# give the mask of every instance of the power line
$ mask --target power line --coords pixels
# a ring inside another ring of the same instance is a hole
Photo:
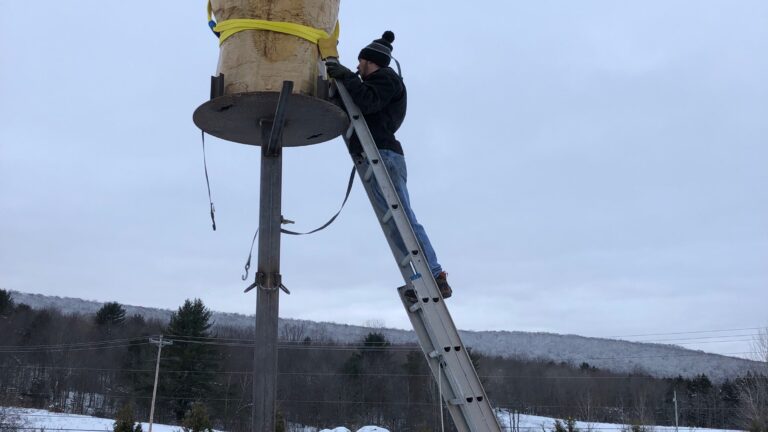
[[[748,337],[752,340],[760,335],[757,334],[736,334],[732,335],[727,335],[705,336],[682,338],[660,339],[654,339],[631,341],[633,343],[655,343],[671,341],[691,341],[707,339],[716,339],[739,338],[743,338]]]
[[[34,353],[67,352],[91,351],[95,350],[119,348],[126,348],[141,345],[148,345],[150,342],[141,342],[139,343],[135,343],[124,345],[110,345],[86,347],[78,347],[72,348],[68,347],[37,349],[30,349],[26,350],[22,349],[12,350],[4,350],[0,349],[0,353]]]
[[[737,340],[721,340],[711,341],[689,342],[679,342],[672,344],[668,345],[698,345],[702,344],[721,343],[727,343],[746,342],[750,342],[754,339],[739,339]],[[717,353],[704,353],[707,354],[712,354],[717,355]]]
[[[347,346],[287,345],[278,345],[278,350],[307,350],[330,351],[399,352],[409,352],[420,351],[420,347],[412,346],[391,345],[384,347],[374,347],[357,345]],[[715,353],[695,352],[680,354],[670,354],[600,357],[578,357],[567,359],[561,359],[575,362],[579,362],[587,360],[610,360],[656,358],[695,357],[705,355],[716,355],[727,356],[759,354],[759,351],[742,351],[738,352]],[[141,345],[148,345],[150,342],[139,342],[126,345],[113,345],[71,348],[67,346],[62,346],[58,348],[32,349],[4,350],[0,349],[0,353],[27,353],[60,352],[65,351],[69,352],[86,351],[104,349],[133,347]],[[254,344],[236,344],[179,340],[171,339],[175,342],[220,346],[253,348]],[[491,357],[498,357],[500,354],[484,354]]]
[[[12,346],[8,345],[4,346],[0,346],[0,351],[6,350],[27,349],[39,349],[62,348],[73,348],[94,346],[99,345],[123,343],[144,340],[148,339],[145,337],[131,337],[133,338],[128,338],[105,340],[88,341],[84,342],[78,342],[55,344],[31,345],[18,345]]]
[[[30,345],[0,346],[0,352],[22,352],[42,350],[75,350],[99,348],[128,342],[134,345],[146,345],[146,343],[134,343],[146,340],[146,336],[128,338],[59,344]],[[279,347],[285,349],[312,349],[325,348],[329,350],[345,350],[363,349],[373,350],[379,348],[393,350],[418,350],[418,346],[414,343],[400,344],[393,344],[389,342],[377,342],[346,344],[339,343],[320,345],[294,341],[281,340]],[[631,341],[638,343],[648,343],[677,342],[677,345],[688,344],[748,342],[753,339],[727,340],[732,338],[756,337],[760,334],[740,334],[738,335],[724,335],[668,339]],[[166,338],[183,343],[189,343],[236,347],[254,347],[254,340],[235,338],[229,338],[170,335]],[[759,329],[761,328],[746,328],[744,329],[720,330],[712,330],[696,332],[685,332],[663,333],[640,335],[630,335],[633,336],[671,335],[678,334],[704,333]],[[705,339],[718,339],[714,341],[684,342]]]
[[[557,380],[610,380],[643,379],[661,380],[666,379],[652,376],[640,375],[613,375],[605,376],[583,375],[561,375],[555,376],[531,375],[480,374],[479,378],[510,379]],[[101,368],[54,366],[14,365],[0,365],[0,369],[56,370],[90,372],[142,373],[152,373],[153,369],[135,369]],[[305,372],[295,371],[293,372],[278,372],[282,376],[315,376],[338,377],[348,376],[361,377],[389,377],[394,378],[399,377],[410,378],[431,377],[431,374],[382,373],[363,373],[319,372]],[[163,373],[176,373],[210,375],[217,375],[221,376],[236,375],[251,376],[253,371],[206,371],[184,370],[164,370]],[[601,369],[600,372],[610,372]]]
[[[690,334],[714,333],[719,332],[747,331],[748,330],[765,330],[765,327],[750,327],[746,328],[727,329],[713,330],[704,330],[696,331],[676,332],[656,333],[638,334],[627,335],[609,336],[605,336],[600,338],[619,338],[636,337],[659,336]]]

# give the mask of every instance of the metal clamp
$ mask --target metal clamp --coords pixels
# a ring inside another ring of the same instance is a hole
[[[269,291],[273,291],[281,288],[288,293],[287,289],[282,285],[282,281],[280,273],[271,273],[257,272],[256,274],[255,281],[244,290],[245,294],[246,293],[257,287],[261,290]]]

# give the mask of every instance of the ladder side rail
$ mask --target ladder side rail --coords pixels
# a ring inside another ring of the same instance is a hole
[[[392,209],[392,218],[395,222],[398,231],[414,265],[419,273],[432,275],[426,260],[425,256],[407,217],[403,211],[402,203],[391,180],[362,113],[352,99],[345,87],[336,80],[337,90],[348,112],[352,126],[357,134],[370,168],[388,205],[396,204],[398,209]],[[364,185],[369,182],[364,175],[361,179]],[[405,258],[396,255],[398,259]]]
[[[409,313],[410,319],[418,337],[420,347],[436,382],[441,381],[445,400],[464,398],[464,394],[457,394],[454,390],[457,386],[455,377],[449,378],[447,368],[440,366],[440,362],[444,361],[441,354],[442,350],[439,343],[431,336],[437,332],[431,332],[426,328],[427,324],[421,318],[417,319]],[[445,403],[460,432],[470,432],[471,430],[467,424],[467,419],[458,412],[462,406]],[[358,175],[363,180],[365,173],[365,159],[360,156],[352,156]],[[390,229],[386,222],[382,222],[383,215],[377,207],[373,205],[374,211],[379,220],[382,229],[385,233]],[[399,267],[401,274],[406,281],[410,280],[414,273],[410,267]],[[386,238],[394,256],[397,256],[400,252],[392,237],[385,234]],[[371,203],[374,199],[371,182],[361,181]],[[400,292],[402,302],[408,302],[403,298]]]
[[[414,262],[417,272],[428,276],[424,277],[425,281],[430,279],[431,273],[420,245],[406,216],[402,210],[402,204],[396,192],[386,169],[381,162],[373,164],[373,172],[388,203],[396,202],[399,207],[400,211],[394,212],[393,217],[396,221],[398,230],[403,238],[403,242],[409,250],[419,250]],[[338,91],[346,108],[364,151],[368,160],[376,160],[381,161],[381,157],[362,114],[343,85],[336,81]],[[454,323],[446,308],[438,308],[441,321],[450,340],[446,346],[461,346],[461,350],[466,352]],[[425,283],[431,298],[440,298],[435,284]],[[362,168],[360,164],[356,164],[359,176]],[[363,184],[367,190],[368,182],[361,178]],[[393,254],[399,253],[398,249],[393,249]],[[382,219],[377,210],[377,216]]]
[[[461,369],[467,376],[467,380],[470,384],[472,388],[472,394],[476,396],[480,396],[487,400],[487,396],[475,369],[468,352],[465,347],[453,320],[445,304],[441,306],[437,304],[433,311],[439,316],[439,320],[447,325],[445,326],[451,334],[450,339],[458,342],[459,351],[454,350],[464,365]],[[466,357],[463,359],[460,357]]]
[[[418,314],[409,314],[412,324],[418,335],[421,348],[436,381],[442,381],[446,405],[460,432],[476,430],[480,429],[463,429],[461,424],[481,424],[486,423],[486,428],[481,430],[498,431],[494,424],[497,420],[488,402],[482,402],[486,397],[469,358],[463,346],[457,351],[454,345],[450,345],[453,349],[446,354],[443,349],[444,345],[437,342],[433,336],[439,332],[427,330],[429,320]],[[365,159],[361,156],[353,156],[359,176],[364,176],[366,170]],[[382,214],[378,208],[374,206],[374,210],[385,233],[391,229],[381,218]],[[410,268],[400,267],[401,274],[406,282],[413,274]],[[369,196],[369,200],[373,201],[372,183],[363,181],[364,188]],[[400,252],[391,236],[385,235],[395,256]],[[462,403],[458,405],[454,402],[464,400],[470,395],[476,403]],[[412,284],[424,283],[430,280],[426,278],[417,278]],[[474,385],[472,379],[467,378],[467,369],[474,378]],[[489,419],[492,424],[487,426]],[[444,367],[439,367],[441,361]],[[462,384],[462,378],[467,381]],[[427,291],[423,288],[420,292]]]
[[[446,407],[454,420],[457,428],[460,432],[478,430],[469,426],[469,419],[473,417],[466,404],[461,404],[451,403],[452,400],[461,400],[466,396],[457,393],[453,391],[453,386],[456,385],[454,377],[448,376],[452,373],[452,368],[446,361],[445,356],[440,347],[433,344],[430,346],[426,346],[431,340],[431,332],[427,325],[427,321],[417,311],[413,312],[414,305],[412,304],[404,297],[403,292],[408,286],[399,288],[399,293],[404,307],[408,313],[412,326],[418,338],[429,367],[436,382],[440,382],[441,389],[443,389],[443,398],[446,402]],[[446,393],[445,389],[450,389],[450,394]]]
[[[460,408],[475,427],[470,430],[499,431],[500,426],[466,349],[462,344],[453,346],[436,348],[440,360],[443,364],[442,375],[454,388],[462,388],[461,394],[457,395],[460,400]],[[401,291],[401,299],[414,329],[422,342],[422,346],[429,361],[424,342],[431,333],[429,323],[434,320],[429,319],[429,314],[438,314],[443,311],[450,316],[444,303],[431,304],[419,302],[411,305],[403,296]],[[429,366],[433,368],[433,374],[437,381],[440,370],[435,371],[432,361]],[[484,424],[485,428],[478,428],[478,424]]]
[[[417,320],[414,315],[408,314],[419,340],[421,348],[435,380],[443,382],[444,396],[446,400],[452,400],[463,399],[466,395],[457,393],[454,389],[461,388],[458,377],[453,376],[455,367],[450,369],[445,367],[440,367],[441,362],[446,363],[442,347],[433,336],[436,332],[427,330],[427,323],[420,316]],[[355,163],[356,171],[362,180],[366,170],[365,157],[353,155],[352,158]],[[459,432],[471,431],[467,425],[464,416],[456,417],[458,413],[452,412],[451,415],[456,419],[461,418],[461,421],[457,420]],[[386,233],[390,228],[387,223],[382,221],[383,213],[374,205],[374,211],[379,220],[382,230]],[[406,281],[410,280],[414,273],[409,267],[400,267],[401,274]],[[394,256],[400,253],[399,249],[391,236],[385,235]],[[370,201],[374,200],[371,182],[362,182]],[[457,411],[463,408],[459,405],[447,403],[446,407],[451,411]],[[403,298],[401,292],[401,301],[408,302]]]
[[[454,395],[470,394],[474,403],[457,405],[460,409],[449,409],[457,424],[466,422],[471,431],[501,431],[498,422],[457,331],[443,301],[426,304],[421,312],[416,313],[406,308],[419,337],[420,344],[436,379],[443,380]],[[374,202],[368,177],[373,173],[388,204],[397,203],[399,211],[393,211],[392,216],[403,242],[409,251],[418,251],[410,258],[410,265],[404,266],[398,262],[402,274],[406,283],[422,287],[421,293],[427,292],[433,297],[440,299],[439,291],[426,262],[423,252],[407,217],[402,210],[402,204],[399,199],[373,139],[361,113],[344,86],[336,81],[336,86],[349,115],[351,123],[349,133],[344,136],[348,144],[353,132],[357,133],[370,166],[363,166],[365,161],[356,160],[356,168],[372,203]],[[400,252],[390,237],[382,215],[374,206],[375,210],[394,255],[397,261]],[[445,363],[443,368],[430,359],[429,352],[442,352],[436,359]],[[461,347],[457,350],[449,349],[447,353],[441,351],[440,347]],[[411,264],[415,269],[415,274],[409,274]],[[428,275],[428,277],[419,277],[419,273]],[[426,346],[428,342],[433,346]],[[481,424],[486,427],[481,429]]]
[[[446,401],[446,405],[460,432],[469,432],[473,430],[467,423],[475,416],[470,412],[458,413],[462,410],[469,410],[470,408],[464,404],[458,404],[454,401],[463,401],[467,394],[476,394],[471,389],[470,383],[460,384],[461,380],[467,378],[462,376],[462,372],[458,370],[459,376],[456,375],[458,369],[463,369],[454,359],[447,359],[442,347],[446,344],[440,344],[433,336],[439,332],[426,330],[427,324],[422,317],[415,319],[411,316],[412,324],[418,336],[421,348],[436,381],[442,381],[443,396]],[[362,158],[352,156],[355,161],[358,174],[362,178],[366,172],[365,162]],[[400,252],[391,236],[385,236],[395,257]],[[410,279],[413,274],[412,270],[407,267],[400,267],[401,274],[406,281]],[[390,229],[385,222],[381,221],[382,214],[374,205],[374,210],[379,219],[380,225],[385,232]],[[371,202],[373,199],[372,184],[368,182],[362,182]],[[447,363],[454,367],[446,367]],[[441,361],[444,366],[440,366]]]
[[[363,178],[365,174],[365,161],[364,157],[352,155],[353,162],[355,163],[356,170],[359,177],[370,202],[374,202],[375,199],[373,193],[370,183],[364,181]],[[386,223],[382,222],[383,215],[376,206],[372,206],[378,221],[391,250],[393,256],[398,256],[400,251],[392,237],[386,234],[389,228]],[[413,274],[411,269],[407,267],[397,266],[404,280],[408,280]]]
[[[425,284],[431,298],[440,298],[439,289],[431,276],[431,272],[420,244],[417,239],[408,219],[402,209],[402,204],[395,190],[385,166],[381,162],[381,157],[362,114],[343,85],[336,80],[337,90],[350,116],[351,125],[357,133],[365,154],[369,161],[378,161],[370,164],[382,193],[388,203],[396,203],[399,209],[393,212],[393,217],[404,244],[409,251],[418,251],[411,260],[418,274],[425,275],[423,279],[433,282]],[[452,339],[444,346],[453,346],[460,342],[460,338],[451,319],[445,333]],[[363,178],[363,185],[369,183]]]
[[[397,211],[393,211],[392,215],[403,242],[409,251],[418,251],[415,255],[411,256],[411,262],[424,280],[433,282],[425,285],[431,298],[440,298],[439,290],[432,276],[424,254],[407,217],[402,210],[402,204],[395,190],[385,166],[381,161],[381,157],[362,114],[343,85],[336,80],[337,90],[350,116],[351,126],[357,134],[366,157],[369,162],[383,195],[388,203],[396,203],[398,207]],[[461,343],[455,328],[446,328],[445,321],[439,321],[432,324],[432,328],[444,327],[444,331],[436,333],[440,346],[454,346]],[[404,278],[407,283],[413,279],[412,277]],[[363,184],[366,188],[368,183],[363,177]],[[465,383],[465,388],[471,388],[470,383]],[[450,321],[450,326],[455,325]]]

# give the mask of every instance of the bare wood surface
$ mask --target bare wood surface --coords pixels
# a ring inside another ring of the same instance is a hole
[[[289,80],[294,82],[294,93],[315,96],[320,58],[315,44],[295,36],[267,31],[250,30],[237,33],[225,40],[221,47],[217,72],[225,75],[225,94],[260,91],[280,91],[283,81]],[[340,0],[212,0],[213,11],[218,21],[241,18],[291,22],[322,29],[329,33],[333,31],[337,21]]]

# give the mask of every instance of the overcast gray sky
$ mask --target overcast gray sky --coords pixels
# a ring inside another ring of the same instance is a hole
[[[409,114],[398,136],[405,147],[413,207],[429,233],[455,292],[448,306],[461,329],[541,331],[606,336],[750,328],[768,325],[768,4],[764,1],[532,1],[524,2],[392,1],[385,3],[341,1],[341,61],[353,67],[360,48],[389,28],[397,34],[394,49],[409,89]],[[12,290],[175,309],[187,298],[198,297],[214,310],[252,314],[255,302],[240,277],[258,215],[259,153],[256,148],[210,138],[208,158],[219,231],[210,231],[199,134],[191,119],[192,111],[207,99],[219,48],[205,21],[205,2],[165,1],[152,4],[83,0],[75,2],[3,2],[0,36],[0,287]],[[283,239],[282,275],[293,295],[281,297],[281,316],[355,324],[378,321],[392,327],[410,327],[394,290],[402,281],[359,183],[337,224],[314,236]],[[284,215],[304,231],[324,222],[340,204],[351,162],[340,139],[318,145],[284,151]],[[684,346],[724,353],[747,352],[749,331],[728,333],[728,344],[705,338]]]

